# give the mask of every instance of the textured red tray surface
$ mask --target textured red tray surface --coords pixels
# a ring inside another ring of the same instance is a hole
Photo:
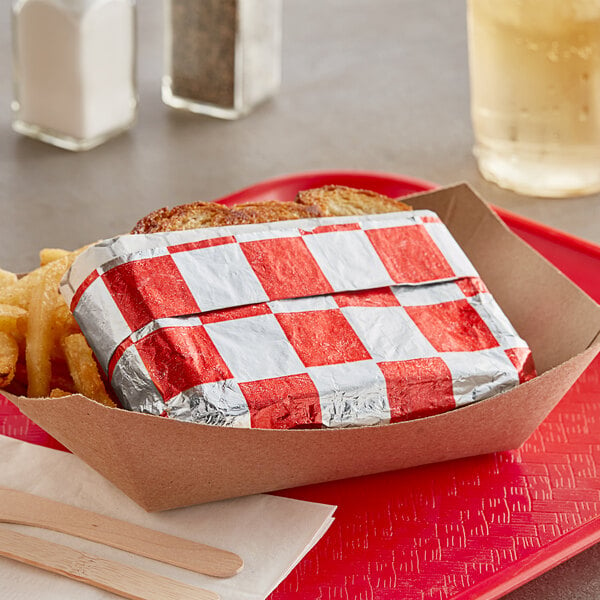
[[[290,497],[338,505],[336,520],[327,534],[271,596],[271,600],[355,599],[462,600],[469,598],[495,599],[600,540],[600,360],[596,360],[527,442],[517,450],[395,472],[299,488],[280,493]],[[508,226],[548,258],[595,299],[600,302],[600,248],[498,209]],[[299,189],[333,183],[362,187],[393,196],[429,189],[427,183],[387,174],[347,172],[327,172],[296,175],[267,181],[220,200],[227,204],[264,197],[291,200]],[[55,441],[6,403],[0,402],[0,433],[48,446],[60,447]]]

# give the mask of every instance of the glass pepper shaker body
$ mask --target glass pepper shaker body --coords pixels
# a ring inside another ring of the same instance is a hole
[[[136,39],[136,0],[15,0],[13,4],[13,54],[14,76],[13,129],[22,134],[71,150],[86,150],[129,128],[135,120],[137,107],[137,95],[135,79]]]
[[[162,88],[162,100],[169,106],[221,118],[234,119],[247,114],[257,105],[276,94],[281,83],[281,32],[282,0],[165,0],[165,69]]]

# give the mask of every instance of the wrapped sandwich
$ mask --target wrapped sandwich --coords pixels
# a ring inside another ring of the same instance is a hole
[[[267,202],[228,207],[212,203],[197,203],[156,211],[138,222],[131,234],[100,242],[78,256],[61,285],[62,293],[124,408],[174,419],[212,425],[267,429],[332,428],[386,424],[442,413],[506,391],[535,376],[530,350],[508,321],[472,265],[436,214],[429,210],[412,210],[405,203],[370,192],[335,186],[301,192],[293,203]]]

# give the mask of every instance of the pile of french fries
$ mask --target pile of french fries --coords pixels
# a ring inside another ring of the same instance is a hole
[[[40,253],[40,267],[20,278],[16,274],[0,269],[0,387],[16,395],[25,395],[29,397],[57,397],[78,393],[108,406],[115,406],[105,385],[92,352],[68,307],[58,290],[60,279],[83,248],[72,252],[60,249],[43,249]]]

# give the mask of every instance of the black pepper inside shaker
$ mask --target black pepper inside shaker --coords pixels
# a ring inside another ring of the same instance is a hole
[[[278,91],[281,78],[281,22],[282,0],[165,0],[165,73],[163,78],[162,99],[169,106],[222,118],[234,119],[247,113],[258,104],[272,96]]]

